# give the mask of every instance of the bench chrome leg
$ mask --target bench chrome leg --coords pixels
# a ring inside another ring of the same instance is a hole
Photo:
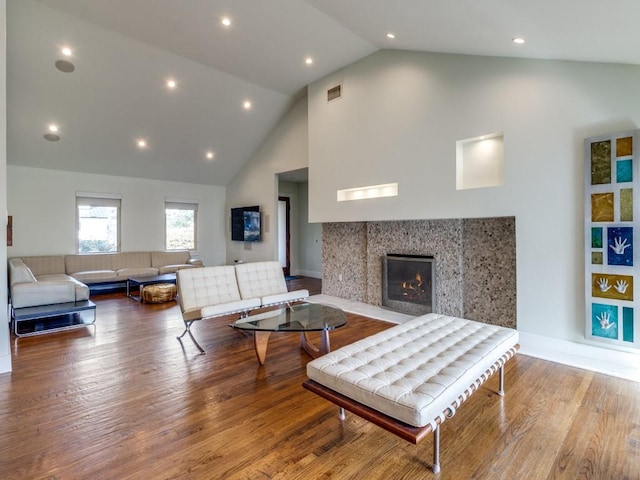
[[[433,461],[432,470],[435,474],[440,472],[440,459],[439,461],[440,453],[440,425],[438,424],[435,429],[433,433],[434,437],[433,454]]]
[[[184,335],[188,333],[192,341],[196,347],[197,347],[201,354],[205,354],[205,351],[196,340],[192,333],[190,329],[192,322],[186,322],[185,320],[185,329],[183,333],[179,336],[177,338],[180,342]]]
[[[504,365],[502,365],[499,369],[499,388],[498,395],[500,396],[504,396]]]
[[[345,413],[345,409],[342,407],[340,407],[339,418],[342,421],[344,421],[346,417]]]

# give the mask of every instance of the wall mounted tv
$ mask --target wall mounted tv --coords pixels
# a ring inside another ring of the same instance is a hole
[[[257,242],[261,241],[261,222],[259,206],[253,206],[249,207],[231,208],[231,240],[236,241],[253,242]]]

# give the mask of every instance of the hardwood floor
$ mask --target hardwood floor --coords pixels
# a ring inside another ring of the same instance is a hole
[[[442,428],[441,473],[437,476],[430,472],[431,436],[416,447],[350,414],[342,424],[334,406],[301,388],[309,358],[299,347],[297,334],[272,334],[265,366],[260,367],[254,354],[252,338],[226,326],[230,319],[196,323],[194,331],[208,353],[201,356],[187,338],[182,346],[175,338],[183,329],[177,304],[141,305],[120,294],[93,296],[98,308],[96,327],[37,337],[12,339],[13,373],[0,375],[0,479],[421,479],[640,479],[640,388],[636,383],[566,367],[520,355],[506,365],[506,397],[496,396],[497,378],[490,379]],[[333,349],[391,326],[382,322],[349,314],[348,326],[332,332]],[[310,287],[319,294],[319,283]]]

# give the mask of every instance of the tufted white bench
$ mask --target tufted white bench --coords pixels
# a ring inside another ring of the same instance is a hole
[[[503,395],[504,387],[503,365],[516,353],[519,333],[515,330],[437,314],[427,314],[338,349],[308,363],[306,372],[309,378],[302,386],[340,406],[340,418],[344,420],[344,408],[416,445],[430,432],[434,433],[433,472],[439,472],[439,425],[455,414],[457,408],[497,370],[500,374],[499,395]]]

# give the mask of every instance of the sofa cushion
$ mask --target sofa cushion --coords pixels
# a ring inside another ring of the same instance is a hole
[[[23,262],[28,266],[36,277],[41,275],[65,273],[65,263],[63,255],[54,255],[50,256],[42,256],[20,257]]]
[[[179,301],[185,320],[199,318],[198,316],[202,307],[240,301],[241,299],[236,279],[234,266],[215,266],[190,269],[181,269],[176,272],[178,289]]]
[[[178,264],[176,265],[167,265],[160,267],[158,267],[159,274],[174,273],[178,271],[179,269],[192,268],[196,268],[201,266],[202,265],[188,264]]]
[[[110,254],[112,257],[112,269],[117,271],[123,269],[152,268],[151,259],[151,252],[122,252],[120,253]]]
[[[78,278],[75,274],[78,272],[83,272],[114,271],[112,261],[114,254],[87,254],[69,255],[65,256],[65,273],[76,276]]]
[[[158,275],[158,269],[151,267],[139,267],[137,268],[122,268],[116,271],[117,277],[122,280],[132,277],[143,277],[154,276]]]
[[[65,274],[50,274],[46,275],[41,275],[37,277],[38,282],[44,283],[47,282],[68,281],[74,283],[75,293],[75,301],[81,301],[88,300],[90,296],[90,291],[89,287],[85,284],[72,277]]]
[[[76,292],[74,282],[68,281],[51,281],[49,282],[21,283],[14,285],[11,291],[11,301],[13,308],[19,308],[43,305],[72,302],[76,302]]]
[[[92,271],[82,271],[74,273],[70,276],[81,282],[89,284],[94,283],[120,282],[124,280],[118,277],[115,271],[111,270],[96,270]]]
[[[239,264],[235,265],[238,287],[242,298],[252,298],[257,297],[261,298],[270,295],[283,294],[288,292],[286,283],[281,265],[275,261],[266,261],[264,262],[255,262]]]
[[[261,302],[262,306],[267,306],[274,305],[296,301],[305,299],[309,296],[309,292],[305,289],[306,290],[298,290],[285,293],[278,294],[272,295],[268,295],[261,298]]]
[[[10,258],[8,264],[9,264],[10,286],[13,287],[13,285],[20,283],[35,283],[36,279],[32,272],[21,259],[17,258]]]
[[[219,304],[206,306],[201,309],[201,318],[213,317],[218,316],[235,313],[243,312],[260,307],[260,299],[256,298],[252,298],[250,299],[245,299],[232,302],[228,302]]]
[[[151,254],[151,266],[158,268],[169,265],[174,265],[187,264],[190,259],[190,255],[189,251],[172,251],[168,252],[158,251],[152,251]]]

